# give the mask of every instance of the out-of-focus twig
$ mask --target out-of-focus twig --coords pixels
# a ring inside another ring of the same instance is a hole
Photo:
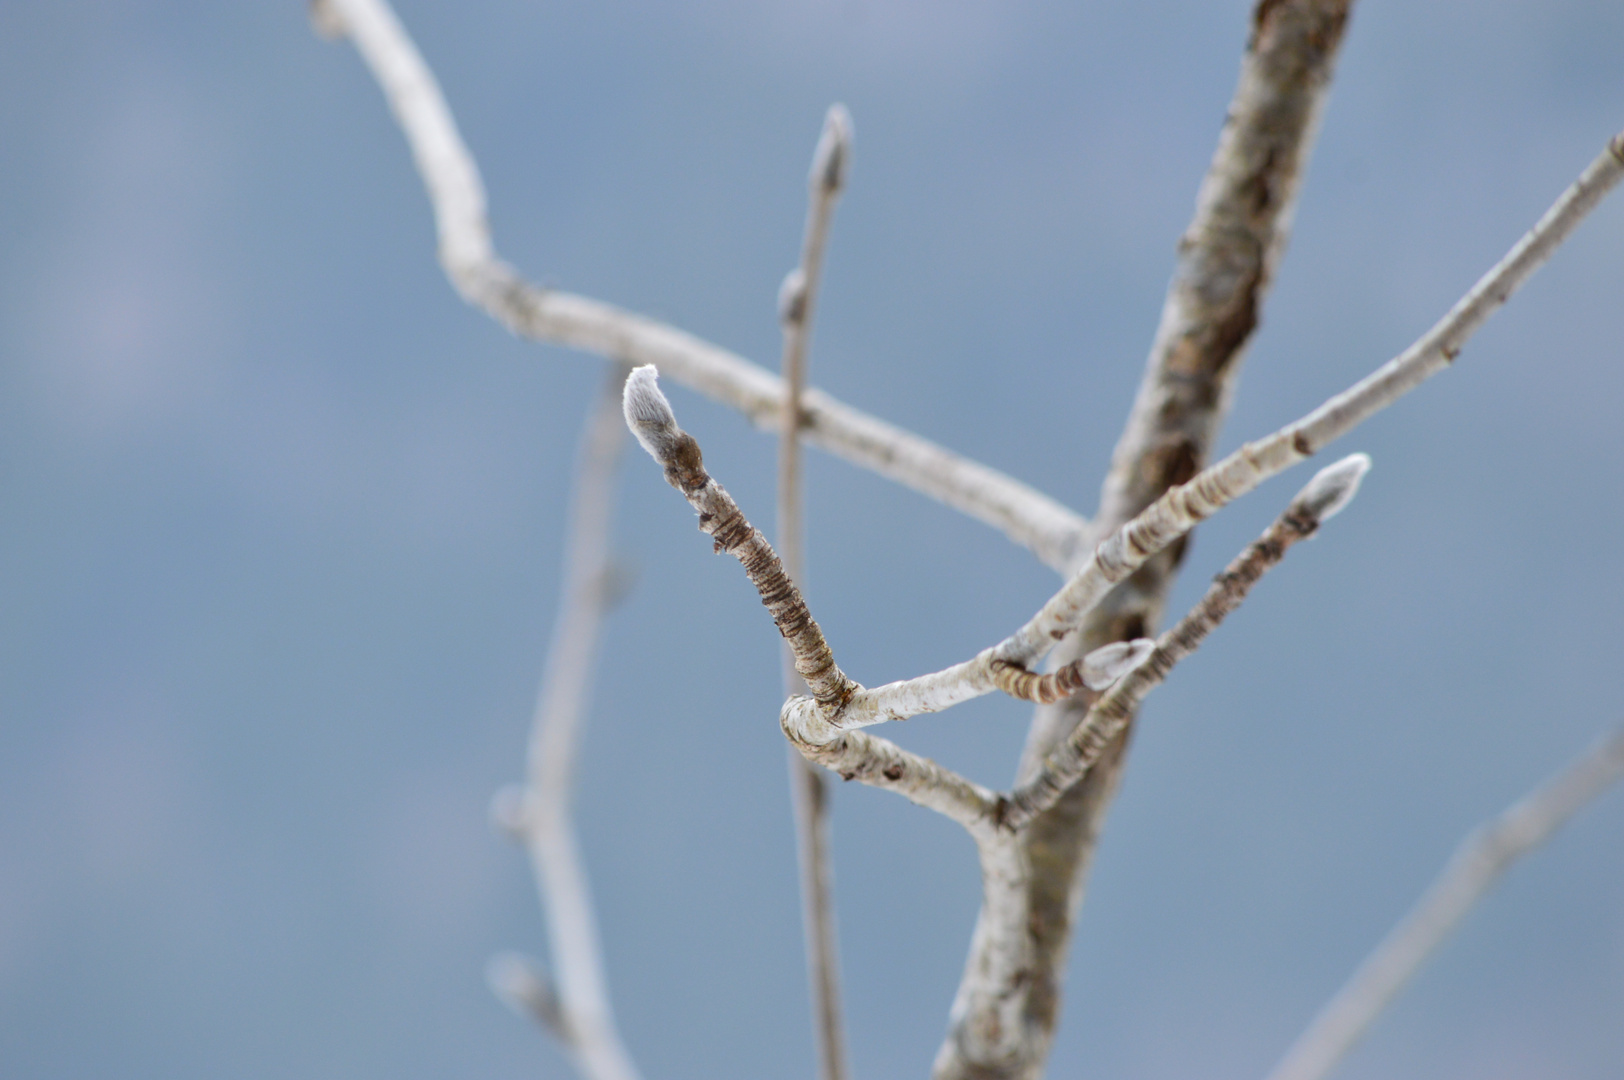
[[[1469,834],[1419,901],[1318,1014],[1271,1073],[1268,1080],[1319,1080],[1328,1075],[1469,911],[1518,859],[1545,843],[1559,827],[1624,775],[1624,728],[1619,728],[1556,776]]]
[[[776,546],[791,579],[805,586],[804,486],[801,459],[801,430],[811,332],[830,222],[849,168],[852,137],[850,118],[842,104],[829,108],[809,173],[809,197],[800,264],[786,276],[779,294],[779,317],[783,332],[781,374],[785,387],[778,469]],[[822,1080],[844,1080],[849,1075],[841,1004],[838,935],[835,911],[828,786],[824,774],[792,746],[786,749],[797,834],[804,928],[814,1027]],[[785,697],[803,693],[808,689],[795,668],[793,654],[786,643],[783,650]]]
[[[491,240],[483,181],[433,74],[386,0],[319,0],[314,9],[316,26],[330,36],[347,32],[376,79],[406,137],[434,210],[441,264],[458,293],[516,333],[535,340],[559,343],[630,364],[656,364],[665,375],[742,412],[757,426],[780,431],[785,390],[780,378],[735,354],[668,325],[583,296],[537,287],[498,257]],[[1089,534],[1086,520],[1053,499],[1008,476],[837,401],[814,389],[805,393],[802,435],[807,441],[994,526],[1057,569],[1067,565]]]
[[[600,943],[585,869],[576,846],[571,800],[579,738],[599,649],[603,618],[618,589],[609,548],[615,473],[626,438],[619,402],[625,367],[614,366],[583,433],[569,518],[563,595],[541,681],[530,737],[525,784],[499,792],[492,809],[497,822],[524,844],[530,856],[546,920],[556,988],[540,972],[509,959],[493,961],[489,971],[492,987],[515,1009],[535,1017],[564,1042],[586,1080],[637,1080],[638,1072],[618,1033],[609,999]]]

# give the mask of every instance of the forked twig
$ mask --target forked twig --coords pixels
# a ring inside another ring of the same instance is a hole
[[[490,236],[486,195],[475,161],[462,140],[437,81],[386,0],[316,0],[316,24],[329,34],[348,33],[377,81],[408,142],[433,206],[442,266],[459,294],[518,334],[535,340],[554,342],[631,364],[657,364],[669,377],[743,413],[758,426],[778,431],[786,389],[778,377],[737,355],[673,327],[583,296],[541,288],[525,280],[496,254]],[[805,395],[804,437],[811,443],[994,526],[1057,569],[1065,567],[1089,534],[1086,520],[1053,499],[1012,478],[813,390]]]
[[[664,468],[666,479],[683,494],[698,513],[700,530],[713,537],[715,551],[737,557],[793,654],[795,669],[810,689],[812,697],[794,696],[785,703],[780,720],[787,737],[804,755],[845,777],[897,792],[919,804],[940,811],[974,831],[987,831],[996,802],[992,792],[883,739],[840,729],[828,721],[860,687],[840,670],[821,630],[769,542],[750,524],[730,495],[704,469],[701,450],[693,437],[679,428],[651,365],[634,369],[626,382],[624,401],[625,420],[642,446]]]
[[[1069,737],[1046,756],[1038,772],[1013,790],[1002,823],[1017,830],[1051,807],[1095,762],[1152,689],[1164,681],[1175,665],[1198,648],[1208,634],[1242,603],[1262,576],[1280,563],[1289,547],[1314,535],[1322,524],[1351,502],[1371,461],[1365,454],[1354,454],[1318,472],[1263,534],[1221,572],[1200,602],[1160,639],[1142,661],[1104,693]],[[1043,679],[1060,678],[1068,667]]]
[[[585,869],[576,846],[571,800],[579,737],[600,642],[603,617],[617,590],[608,544],[613,505],[613,480],[625,438],[620,413],[620,386],[624,368],[613,368],[583,433],[574,487],[563,576],[564,591],[541,682],[531,730],[525,785],[497,793],[492,816],[528,849],[546,918],[551,958],[557,974],[556,990],[536,967],[509,953],[493,959],[487,971],[492,988],[513,1008],[537,1019],[565,1044],[587,1080],[637,1080],[639,1074],[618,1033],[608,995],[601,949]]]
[[[1067,583],[1018,631],[968,660],[933,673],[855,692],[833,721],[845,728],[863,727],[945,709],[995,690],[994,661],[1003,661],[1029,668],[1072,632],[1111,589],[1218,510],[1342,436],[1449,365],[1472,334],[1531,276],[1624,175],[1624,135],[1616,136],[1525,236],[1433,327],[1396,358],[1303,417],[1254,442],[1250,442],[1157,499],[1148,508],[1104,539]]]
[[[1624,727],[1613,732],[1553,778],[1468,835],[1415,906],[1365,960],[1288,1051],[1267,1080],[1322,1080],[1364,1035],[1375,1020],[1462,919],[1516,861],[1545,842],[1565,822],[1624,775]]]

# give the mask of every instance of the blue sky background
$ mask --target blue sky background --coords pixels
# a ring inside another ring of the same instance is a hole
[[[572,448],[601,363],[517,341],[456,298],[435,266],[429,209],[398,132],[351,47],[317,41],[299,3],[0,1],[0,1068],[8,1078],[568,1076],[556,1048],[489,998],[480,969],[494,949],[544,949],[524,860],[485,824],[489,793],[519,776],[525,727],[554,606]],[[770,365],[778,355],[773,296],[799,248],[806,165],[827,103],[844,100],[856,118],[857,154],[833,238],[812,363],[818,385],[1089,509],[1141,369],[1174,253],[1232,89],[1246,26],[1246,4],[943,2],[402,3],[399,11],[438,73],[489,185],[497,247],[531,277],[662,317]],[[1053,1076],[1255,1078],[1423,886],[1462,834],[1620,722],[1623,201],[1616,196],[1441,377],[1346,441],[1377,462],[1358,503],[1285,566],[1148,705],[1078,933]],[[581,777],[580,816],[622,1027],[649,1077],[806,1077],[811,1067],[773,632],[734,564],[711,556],[687,509],[642,458],[628,461],[616,543],[639,577],[611,625]],[[1396,352],[1444,311],[1624,124],[1624,7],[1603,0],[1367,1],[1356,12],[1282,274],[1248,360],[1223,445],[1273,429]],[[1624,1064],[1624,800],[1616,791],[1512,874],[1350,1060],[1345,1077],[1613,1077]],[[1054,577],[990,530],[817,454],[810,460],[811,597],[847,671],[870,684],[942,666],[1003,635],[1050,593]],[[838,879],[853,1055],[858,1076],[923,1075],[940,1037],[977,904],[974,856],[957,828],[892,797],[847,786],[837,792]],[[900,740],[992,784],[1008,781],[1026,725],[1022,707],[991,699],[901,729]],[[772,442],[720,407],[672,390],[711,467],[760,522],[771,519]],[[1174,605],[1181,609],[1307,478],[1306,470],[1271,484],[1199,533]]]

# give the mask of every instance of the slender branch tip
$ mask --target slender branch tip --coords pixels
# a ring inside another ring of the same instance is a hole
[[[828,193],[838,193],[844,187],[852,149],[853,127],[850,114],[842,103],[832,104],[826,114],[823,130],[816,148],[809,178],[811,185]]]

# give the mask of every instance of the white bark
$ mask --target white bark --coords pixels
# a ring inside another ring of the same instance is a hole
[[[1156,500],[1147,509],[1102,540],[1067,583],[1019,630],[971,659],[930,674],[857,691],[835,720],[843,728],[863,727],[945,709],[995,690],[994,660],[1030,668],[1079,625],[1112,588],[1218,510],[1342,436],[1449,365],[1472,334],[1518,289],[1624,175],[1624,135],[1619,135],[1602,152],[1525,236],[1431,329],[1397,357],[1298,420],[1244,446]]]
[[[535,287],[499,258],[492,246],[482,180],[432,73],[385,0],[320,0],[318,25],[346,30],[377,80],[407,139],[433,205],[441,264],[458,293],[516,333],[536,340],[558,343],[631,364],[655,364],[670,378],[744,413],[756,426],[779,431],[785,390],[781,379],[735,354],[672,327],[589,298]],[[1062,504],[1003,474],[812,390],[805,395],[804,438],[829,452],[936,499],[998,529],[1057,569],[1064,567],[1087,536],[1087,522]]]
[[[1107,657],[1096,646],[1152,630],[1179,558],[1179,543],[1199,521],[1341,436],[1449,364],[1476,329],[1541,264],[1624,173],[1624,135],[1618,136],[1532,230],[1427,333],[1386,365],[1307,415],[1202,470],[1288,231],[1295,197],[1349,6],[1348,0],[1258,0],[1243,72],[1162,315],[1146,374],[1102,495],[1097,546],[1087,520],[1020,483],[805,388],[805,362],[828,218],[849,155],[843,116],[832,116],[815,162],[803,258],[779,295],[786,336],[782,378],[681,331],[588,298],[536,288],[499,259],[490,240],[483,185],[434,79],[384,0],[316,0],[318,25],[353,37],[404,131],[434,207],[442,265],[459,293],[519,334],[643,365],[625,382],[625,420],[695,509],[718,551],[737,556],[780,630],[793,663],[786,690],[802,678],[812,697],[792,693],[779,716],[786,738],[804,760],[901,795],[960,822],[978,843],[984,900],[936,1077],[1033,1077],[1042,1067],[1057,1014],[1058,972],[1087,861],[1112,792],[1132,711],[1292,544],[1336,511],[1357,483],[1357,466],[1323,472],[1205,598],[1136,665],[1135,645]],[[845,677],[802,597],[800,439],[805,439],[996,526],[1071,577],[1025,626],[963,664],[870,690]],[[575,1044],[593,1044],[603,1052],[581,1066],[592,1077],[634,1077],[610,1018],[585,882],[568,825],[567,787],[576,721],[543,724],[539,715],[528,790],[503,812],[530,845],[551,917],[560,987],[517,959],[493,963],[492,980],[508,1000]],[[1624,734],[1597,758],[1532,796],[1462,848],[1446,874],[1283,1062],[1277,1080],[1322,1075],[1497,874],[1624,769]],[[1042,702],[1078,695],[1036,718],[1016,789],[1004,796],[858,728],[943,709],[998,688]],[[698,444],[682,430],[655,382],[653,366],[781,434],[778,554],[704,468]],[[811,964],[826,1078],[843,1077],[822,782],[797,767]],[[546,683],[563,713],[579,717],[598,616],[565,612],[555,646],[572,673]],[[1034,666],[1062,640],[1061,664],[1046,676]],[[574,926],[575,952],[556,936]],[[590,632],[563,633],[574,618]]]
[[[530,735],[526,781],[522,789],[501,793],[493,809],[499,822],[528,848],[545,915],[557,989],[513,958],[494,960],[489,971],[493,987],[511,1004],[539,1019],[564,1042],[586,1080],[638,1080],[639,1074],[618,1033],[608,995],[602,954],[586,873],[576,846],[571,800],[578,745],[601,638],[601,625],[615,588],[609,546],[614,476],[625,439],[620,412],[621,370],[613,370],[583,434],[574,488],[564,569],[564,592],[542,678]]]
[[[1012,791],[1002,824],[1017,830],[1051,807],[1097,760],[1131,718],[1148,693],[1163,682],[1176,664],[1194,652],[1211,632],[1244,601],[1261,576],[1277,566],[1291,546],[1314,535],[1323,522],[1343,510],[1357,492],[1370,461],[1366,455],[1356,453],[1318,472],[1266,531],[1219,574],[1201,601],[1175,626],[1162,635],[1145,659],[1099,698],[1070,736],[1044,758],[1040,768]],[[1063,681],[1069,667],[1038,679],[1039,688],[1045,680]]]
[[[1411,912],[1396,926],[1322,1010],[1270,1074],[1268,1080],[1317,1080],[1329,1074],[1468,912],[1518,859],[1543,844],[1561,825],[1624,776],[1624,731],[1621,727],[1556,776],[1468,835]]]

